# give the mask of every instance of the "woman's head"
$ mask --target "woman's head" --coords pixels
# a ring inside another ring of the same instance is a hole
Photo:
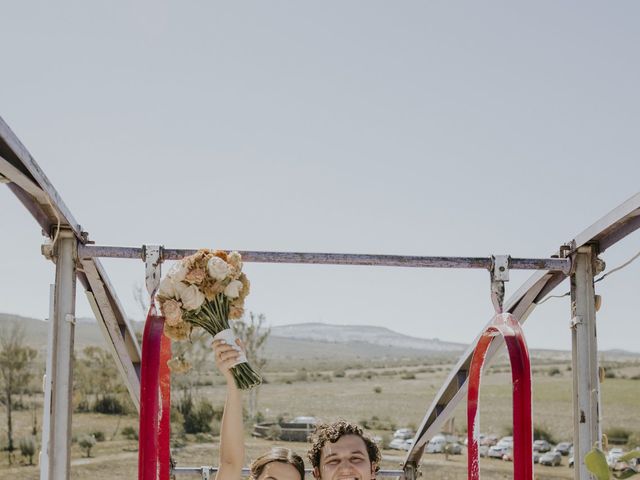
[[[287,448],[276,447],[269,452],[256,459],[251,465],[250,469],[251,473],[250,476],[252,480],[304,480],[305,471],[304,462],[302,458],[291,450]]]

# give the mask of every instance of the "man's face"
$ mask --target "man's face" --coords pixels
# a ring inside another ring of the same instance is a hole
[[[375,479],[375,465],[370,462],[366,446],[362,438],[356,435],[344,435],[335,443],[328,442],[322,447],[319,467],[314,469],[314,475],[317,479],[326,480],[370,480]]]

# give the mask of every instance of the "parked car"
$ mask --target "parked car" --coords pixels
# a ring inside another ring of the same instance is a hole
[[[550,451],[545,453],[541,456],[539,460],[539,464],[543,465],[554,466],[559,466],[561,463],[562,456],[559,452],[555,451]]]
[[[505,447],[512,448],[513,446],[513,437],[511,436],[505,436],[500,439],[496,444],[496,446],[501,447]]]
[[[494,445],[495,446],[490,447],[488,451],[487,456],[490,458],[495,458],[502,459],[505,454],[511,449],[511,447]]]
[[[399,450],[404,450],[404,446],[406,442],[406,440],[402,438],[394,438],[389,444],[389,448]]]
[[[561,442],[556,445],[555,450],[562,454],[561,455],[565,456],[569,455],[569,452],[572,446],[572,442]]]
[[[509,461],[513,462],[513,449],[508,449],[508,451],[503,455],[502,459],[505,461]]]
[[[479,457],[483,457],[481,458],[487,457],[488,453],[490,447],[486,445],[481,445],[478,447],[478,451]]]
[[[513,461],[513,449],[509,449],[503,456],[503,460],[508,461]],[[538,463],[540,458],[542,454],[538,452],[533,452],[533,456],[532,459],[533,463]]]
[[[544,440],[535,440],[533,443],[533,451],[536,451],[541,453],[545,453],[550,451],[552,447],[552,446],[548,441]]]
[[[316,417],[310,416],[298,416],[293,419],[290,423],[299,424],[303,424],[315,426],[319,421]]]
[[[497,436],[496,436],[492,434],[487,435],[485,434],[479,434],[478,437],[478,445],[483,445],[488,447],[496,444],[498,440]],[[468,445],[468,441],[467,437],[465,437],[462,443],[466,446]]]
[[[403,450],[408,451],[410,450],[413,445],[413,443],[414,441],[412,437],[411,439],[406,439],[402,447]]]
[[[395,437],[393,438],[409,439],[414,437],[416,433],[412,430],[408,428],[402,428],[395,431],[393,436]]]
[[[425,449],[425,453],[444,453],[444,450],[447,443],[445,436],[441,435],[436,435],[430,439]]]
[[[445,447],[446,453],[454,455],[457,455],[462,454],[462,446],[461,444],[457,442],[452,442],[454,443],[448,443]]]
[[[491,434],[489,435],[484,436],[484,438],[481,438],[479,443],[482,445],[491,446],[495,445],[498,441],[498,439],[496,435]]]

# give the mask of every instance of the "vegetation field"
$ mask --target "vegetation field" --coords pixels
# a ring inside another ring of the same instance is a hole
[[[395,428],[419,426],[425,412],[450,370],[452,364],[433,361],[422,363],[413,358],[386,362],[363,362],[372,366],[365,366],[351,360],[346,362],[319,363],[314,369],[314,362],[279,362],[265,370],[266,383],[259,389],[258,414],[264,420],[310,415],[328,421],[338,418],[353,420],[365,425],[370,432],[388,442]],[[99,480],[117,478],[137,478],[137,417],[131,412],[119,415],[77,411],[73,418],[72,478]],[[533,403],[534,425],[557,442],[572,439],[572,380],[569,361],[533,358]],[[625,361],[607,363],[607,377],[602,385],[603,431],[626,436],[624,441],[640,443],[640,365],[636,358]],[[480,430],[501,436],[508,433],[511,422],[511,385],[508,365],[498,363],[489,369],[482,380]],[[179,466],[196,466],[217,464],[219,422],[213,418],[210,433],[185,433],[180,413],[174,412],[173,456]],[[176,378],[174,384],[182,390],[174,392],[174,403],[179,404],[189,393],[196,403],[206,399],[217,413],[223,405],[224,389],[210,364],[205,364],[206,375],[203,381],[191,382]],[[39,393],[27,393],[17,400],[19,407],[13,414],[14,439],[30,437],[34,430],[39,443],[42,397]],[[466,454],[456,456],[424,455],[422,469],[432,479],[466,479]],[[0,458],[0,478],[39,479],[38,466],[29,466],[18,449],[14,463],[9,466],[6,451]],[[483,479],[511,478],[512,464],[497,460],[484,460],[482,464]],[[536,479],[572,478],[572,470],[566,466],[567,457],[563,457],[563,465],[559,467],[536,466]],[[250,437],[250,424],[247,424],[247,463],[275,442]],[[406,452],[385,449],[383,468],[397,468]],[[465,406],[460,404],[455,415],[455,429],[462,436],[466,431]],[[88,458],[86,450],[80,447],[81,439],[93,433],[98,439]],[[7,430],[4,426],[0,430],[0,446],[6,447]],[[286,444],[300,452],[306,452],[306,444]],[[0,415],[5,419],[5,411],[0,409]]]

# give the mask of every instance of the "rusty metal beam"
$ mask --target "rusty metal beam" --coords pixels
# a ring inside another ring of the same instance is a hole
[[[493,264],[493,257],[458,257],[382,255],[359,254],[291,252],[240,251],[244,262],[267,263],[316,264],[385,266],[394,266],[428,268],[465,268],[490,269]],[[93,258],[98,257],[127,259],[132,258],[143,258],[144,252],[144,247],[125,247],[113,246],[83,245],[79,248],[79,257],[84,258]],[[570,272],[571,262],[566,258],[509,258],[509,269],[543,270],[560,271],[566,273]],[[161,254],[163,260],[179,260],[198,251],[193,249],[172,249],[162,248]]]

